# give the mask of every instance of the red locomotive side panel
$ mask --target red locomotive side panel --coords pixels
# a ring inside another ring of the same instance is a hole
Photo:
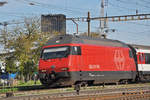
[[[82,54],[81,56],[70,56],[70,60],[71,64],[70,67],[70,71],[136,71],[135,63],[133,58],[129,57],[129,48],[115,47],[96,46],[94,45],[85,45],[81,44],[81,48]],[[75,66],[77,67],[75,70]]]
[[[56,72],[61,72],[63,68],[69,68],[69,71],[81,71],[79,70],[86,71],[136,71],[135,62],[134,64],[134,59],[129,57],[129,48],[113,47],[109,47],[90,45],[82,45],[81,43],[80,47],[81,46],[82,55],[69,55],[68,57],[62,58],[49,59],[47,60],[40,59],[39,68],[39,70],[48,70],[49,72],[49,74],[52,70],[53,64],[56,68],[55,69]],[[58,47],[66,46],[69,46],[69,44],[64,45],[59,45]],[[79,46],[79,44],[73,44],[70,46]],[[58,46],[48,46],[51,47],[56,47]],[[45,47],[43,48],[47,48],[49,47]]]

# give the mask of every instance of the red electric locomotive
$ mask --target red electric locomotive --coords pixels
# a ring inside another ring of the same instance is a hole
[[[116,40],[112,40],[99,38],[84,37],[72,35],[61,35],[63,36],[58,36],[47,42],[47,43],[42,49],[41,55],[39,63],[39,74],[42,84],[50,84],[48,85],[56,84],[67,85],[71,85],[84,82],[89,84],[93,83],[102,83],[115,82],[133,80],[135,79],[137,73],[136,70],[136,66],[132,52],[130,48],[126,44]]]

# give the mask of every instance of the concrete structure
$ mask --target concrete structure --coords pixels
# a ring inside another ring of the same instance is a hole
[[[66,34],[66,16],[62,14],[57,14],[55,15],[41,15],[41,31],[44,32],[51,32],[49,33],[57,32],[61,34]]]

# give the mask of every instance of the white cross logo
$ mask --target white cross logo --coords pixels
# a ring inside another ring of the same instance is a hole
[[[114,55],[114,61],[116,66],[118,70],[123,70],[125,65],[125,58],[122,50],[115,50]]]

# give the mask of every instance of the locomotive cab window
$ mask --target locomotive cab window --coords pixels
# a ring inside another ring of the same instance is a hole
[[[71,49],[71,55],[81,55],[81,47],[79,46],[72,46]]]
[[[47,48],[43,49],[41,56],[41,58],[45,60],[50,59],[60,58],[67,57],[69,54],[69,47],[50,47],[52,48]]]

